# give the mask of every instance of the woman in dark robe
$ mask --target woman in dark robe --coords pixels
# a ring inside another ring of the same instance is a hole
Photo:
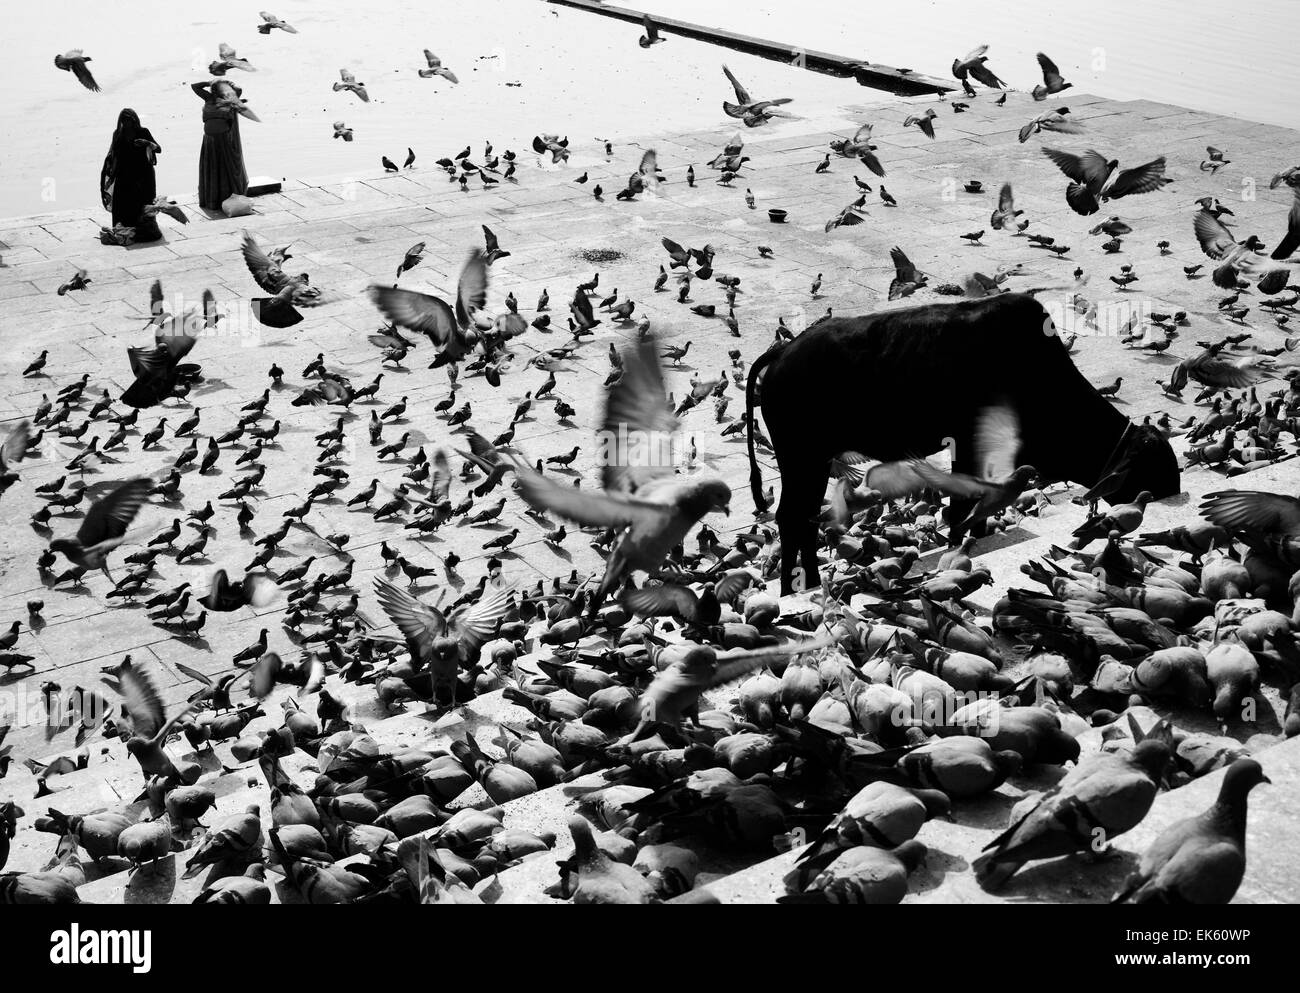
[[[199,201],[202,208],[219,212],[225,200],[233,194],[245,195],[248,179],[243,160],[236,105],[242,91],[227,80],[215,81],[192,84],[192,88],[204,101],[203,113],[204,133],[199,165]]]
[[[110,210],[114,227],[121,225],[134,229],[134,242],[158,241],[162,235],[155,218],[143,216],[144,207],[156,199],[155,160],[162,150],[148,129],[143,127],[136,112],[128,108],[120,112],[115,132],[101,171],[101,200],[105,209]]]

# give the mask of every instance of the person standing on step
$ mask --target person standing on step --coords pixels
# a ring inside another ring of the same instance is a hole
[[[162,234],[155,218],[143,216],[144,208],[156,199],[155,161],[162,149],[134,110],[127,108],[120,112],[110,146],[102,167],[100,181],[101,201],[105,209],[110,211],[114,228],[125,227],[134,229],[133,242],[152,242],[160,239]]]
[[[205,210],[222,211],[224,202],[232,195],[244,196],[249,182],[243,159],[236,105],[242,94],[241,89],[225,79],[192,84],[193,91],[204,100],[203,112],[204,134],[199,163],[199,204]]]

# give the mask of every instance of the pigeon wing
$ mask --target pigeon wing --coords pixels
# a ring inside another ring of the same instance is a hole
[[[1020,428],[1018,416],[1014,408],[1004,404],[998,404],[981,410],[976,426],[975,439],[977,463],[983,479],[1000,482],[1005,481],[1016,468],[1016,457],[1020,448]]]
[[[140,666],[133,665],[122,669],[118,677],[124,705],[131,719],[133,732],[145,738],[152,738],[166,721],[165,709],[157,683],[151,674]]]
[[[279,292],[289,281],[278,264],[269,258],[250,234],[245,232],[241,248],[246,265],[259,287],[270,293]]]
[[[606,451],[601,484],[609,492],[631,492],[648,480],[673,474],[672,458],[661,458],[665,445],[669,450],[678,425],[677,418],[668,407],[656,339],[648,337],[623,353],[624,375],[608,390],[602,424],[603,444],[627,447],[629,451]]]
[[[1254,531],[1272,534],[1300,535],[1300,500],[1288,496],[1258,491],[1227,490],[1207,494],[1200,507],[1200,513],[1209,521],[1230,531]]]
[[[1236,240],[1227,226],[1210,211],[1202,210],[1194,216],[1194,230],[1203,252],[1212,259],[1221,260],[1237,246]]]
[[[475,604],[462,607],[453,613],[449,622],[450,629],[460,642],[462,658],[472,658],[480,647],[495,633],[499,624],[504,618],[510,603],[511,590],[505,586],[495,587],[489,586]]]
[[[432,640],[443,635],[447,629],[446,620],[440,611],[423,603],[380,577],[374,579],[374,587],[382,609],[403,634],[416,659],[423,659]]]
[[[83,547],[88,548],[107,540],[121,538],[137,514],[153,487],[153,481],[146,478],[140,477],[125,481],[91,506],[77,534],[77,539]]]
[[[666,505],[617,495],[596,493],[558,484],[523,465],[516,465],[516,471],[525,500],[535,507],[558,515],[568,520],[588,526],[622,528],[631,525],[639,525],[649,529],[666,527],[672,514]]]
[[[470,325],[473,313],[485,306],[487,295],[487,272],[486,257],[483,252],[476,249],[471,252],[463,268],[459,279],[455,311],[455,317],[460,328],[466,328]],[[485,237],[488,232],[485,227]]]
[[[458,330],[455,315],[449,305],[441,299],[421,292],[373,284],[368,290],[371,300],[387,319],[404,328],[427,336],[437,345],[446,345]]]
[[[1166,183],[1165,173],[1166,159],[1162,156],[1152,161],[1133,168],[1121,171],[1107,192],[1112,199],[1127,195],[1147,193],[1158,189]]]
[[[740,104],[745,105],[754,102],[748,93],[725,64],[721,68],[733,87],[737,100]]]

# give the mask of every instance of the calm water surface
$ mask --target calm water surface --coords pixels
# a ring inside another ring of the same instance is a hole
[[[729,124],[718,106],[728,90],[717,66],[724,58],[756,95],[793,95],[795,111],[815,117],[880,98],[849,80],[838,80],[677,38],[646,52],[636,46],[637,26],[529,0],[486,0],[458,5],[410,0],[263,0],[301,33],[259,35],[257,5],[203,5],[160,0],[55,0],[42,4],[16,4],[6,12],[7,50],[0,72],[8,98],[0,108],[0,217],[98,205],[97,176],[119,109],[132,106],[165,148],[159,163],[159,191],[182,197],[194,191],[200,135],[199,102],[190,91],[224,40],[259,68],[255,73],[230,72],[265,123],[242,126],[249,173],[302,178],[373,175],[383,154],[400,162],[411,145],[427,168],[435,158],[491,138],[498,148],[523,148],[537,131],[568,133],[575,149],[574,164],[603,162],[597,140]],[[1122,98],[1140,97],[1300,127],[1300,102],[1292,94],[1298,0],[1240,0],[1228,6],[1204,0],[1101,0],[1074,6],[1037,0],[917,0],[904,4],[706,0],[638,0],[652,12],[940,75],[955,56],[986,41],[994,69],[1016,89],[1037,82],[1034,51],[1046,50],[1080,91]],[[51,64],[55,52],[83,47],[104,92],[91,94]],[[432,48],[460,78],[460,85],[417,78],[423,47]],[[330,88],[343,65],[369,86],[371,104]],[[357,138],[350,145],[330,138],[336,119],[351,125]]]

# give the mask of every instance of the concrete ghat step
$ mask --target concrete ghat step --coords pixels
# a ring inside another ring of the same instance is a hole
[[[1029,864],[998,893],[988,893],[979,887],[969,865],[993,837],[1006,827],[1007,815],[1021,791],[1004,785],[993,795],[970,804],[959,804],[955,810],[956,824],[938,820],[927,822],[916,837],[930,848],[924,866],[913,875],[904,903],[1106,903],[1120,887],[1142,853],[1171,823],[1200,813],[1214,801],[1224,774],[1222,769],[1174,791],[1161,794],[1140,826],[1113,840],[1115,857],[1095,862],[1079,855]],[[1273,784],[1257,787],[1250,796],[1247,835],[1247,871],[1234,903],[1292,903],[1300,875],[1292,800],[1300,784],[1300,741],[1289,741],[1255,755]],[[707,885],[723,903],[771,903],[786,892],[782,880],[798,856],[798,851],[783,854]]]
[[[193,852],[194,844],[190,843],[184,851],[175,852],[153,864],[132,872],[124,861],[104,862],[117,870],[79,887],[79,893],[85,903],[189,903],[205,885],[206,872],[192,880],[179,879]],[[266,823],[269,801],[269,792],[256,765],[250,765],[202,784],[217,793],[217,804],[200,820],[207,826],[216,825],[227,816],[244,811],[251,805],[259,805]],[[315,782],[315,767],[309,754],[296,752],[282,759],[282,766],[293,781],[306,790]],[[203,832],[197,831],[195,838],[201,837]]]

